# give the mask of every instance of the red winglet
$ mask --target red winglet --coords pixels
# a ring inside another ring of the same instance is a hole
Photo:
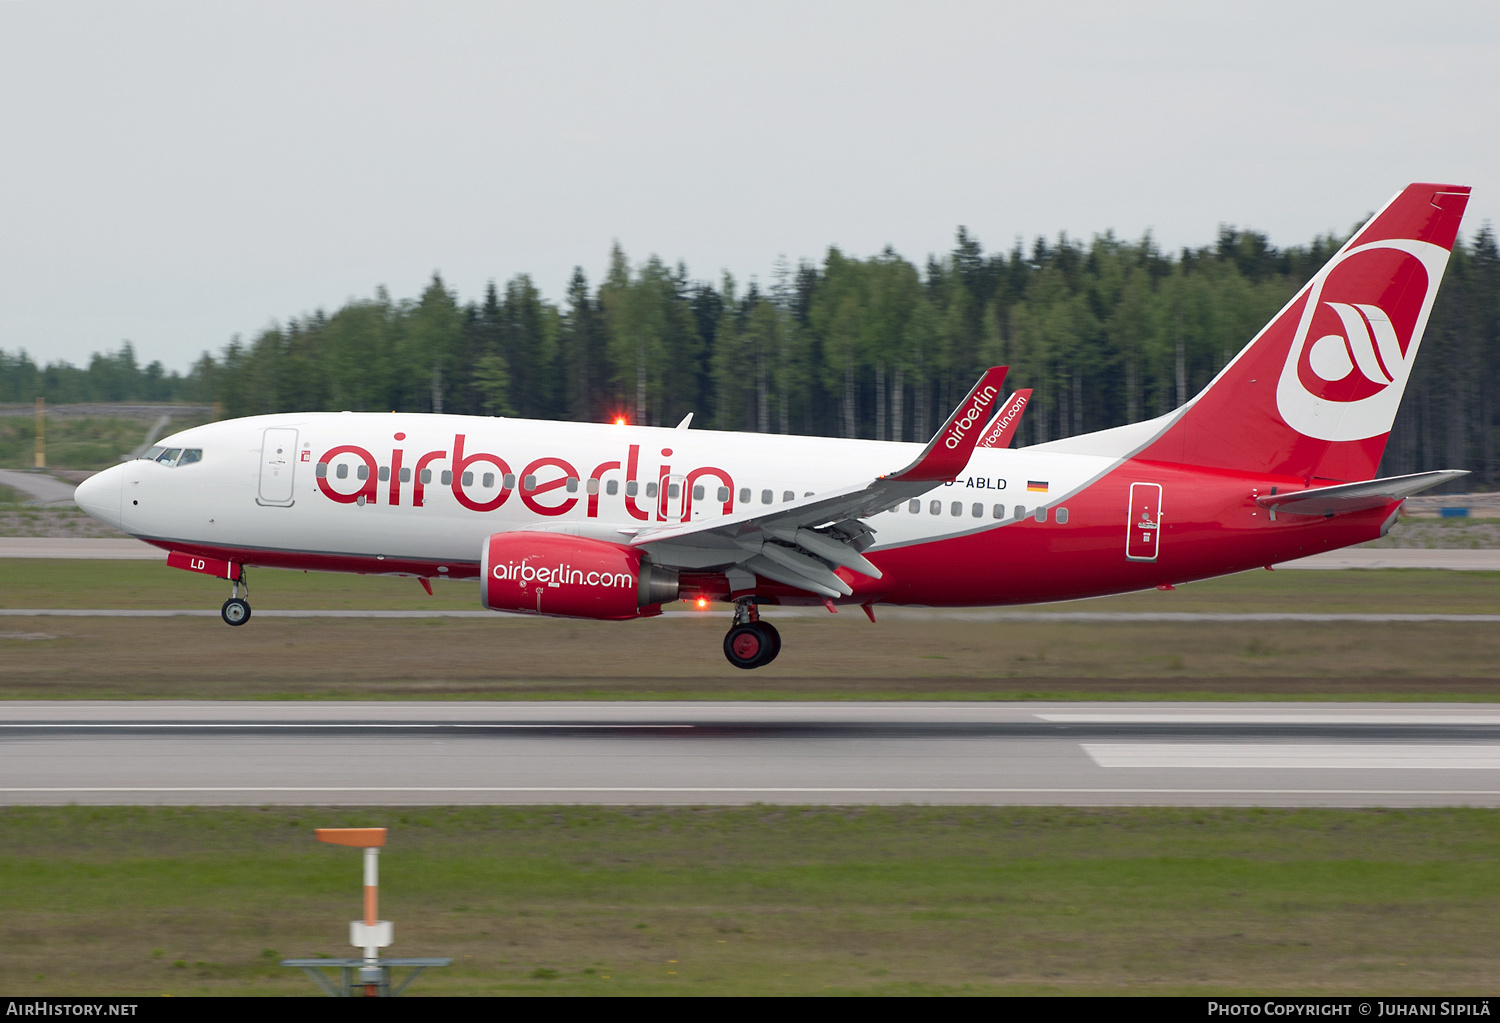
[[[884,478],[902,481],[951,481],[964,469],[982,432],[981,426],[988,420],[988,412],[998,398],[1008,367],[990,367],[913,463],[904,469]]]
[[[1013,393],[1004,407],[996,416],[982,438],[976,446],[982,448],[990,448],[1003,449],[1008,448],[1018,428],[1022,412],[1029,400],[1033,389],[1023,389]]]

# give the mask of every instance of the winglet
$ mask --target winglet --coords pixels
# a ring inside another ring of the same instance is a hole
[[[884,478],[899,481],[951,481],[964,469],[982,432],[982,425],[988,420],[988,412],[998,398],[1008,367],[990,367],[985,373],[913,463],[900,471]]]
[[[1013,393],[1002,410],[998,413],[976,446],[982,448],[990,448],[1003,449],[1008,448],[1018,428],[1022,412],[1029,400],[1033,389],[1023,389]]]

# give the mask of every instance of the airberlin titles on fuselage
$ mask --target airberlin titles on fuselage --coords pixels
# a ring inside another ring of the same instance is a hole
[[[507,459],[491,452],[468,450],[468,435],[457,433],[450,448],[424,452],[407,468],[407,452],[398,446],[392,449],[388,465],[383,467],[369,449],[355,444],[334,445],[319,457],[314,477],[320,493],[339,504],[378,504],[382,487],[386,490],[386,505],[398,506],[408,498],[412,507],[424,507],[427,490],[434,482],[449,489],[460,506],[475,512],[491,512],[503,506],[514,492],[529,510],[541,516],[563,516],[583,501],[588,518],[597,518],[605,474],[624,470],[624,509],[633,519],[664,521],[675,516],[677,496],[669,491],[673,484],[682,486],[680,521],[690,521],[695,488],[704,478],[713,480],[717,494],[706,491],[703,498],[721,506],[724,514],[733,512],[736,484],[726,470],[708,465],[674,473],[671,463],[663,460],[647,488],[651,504],[640,507],[640,444],[629,444],[624,459],[598,462],[586,477],[570,462],[558,456],[543,456],[527,461],[518,474]],[[337,487],[338,474],[329,471],[340,456],[350,456],[362,463],[363,472],[354,474],[357,488],[346,493]],[[494,471],[487,474],[500,483],[498,493],[478,499],[470,495],[474,465]],[[550,469],[561,474],[538,480],[538,474]],[[672,458],[673,448],[660,448],[662,459]],[[562,490],[562,501],[553,504],[554,497],[541,498]],[[392,439],[403,442],[407,435],[398,431]],[[382,467],[388,470],[385,480],[381,478]]]

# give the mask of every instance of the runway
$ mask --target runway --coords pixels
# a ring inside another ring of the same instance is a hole
[[[1009,805],[1500,806],[1500,706],[1483,704],[726,703],[250,703],[14,702],[0,707],[0,804],[354,805],[517,804],[974,804]]]

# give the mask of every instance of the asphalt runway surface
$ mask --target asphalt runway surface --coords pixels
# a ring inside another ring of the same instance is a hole
[[[857,804],[1398,806],[1500,806],[1500,708],[1493,705],[1288,704],[698,703],[248,703],[14,702],[0,707],[0,804],[351,805],[552,804]]]

